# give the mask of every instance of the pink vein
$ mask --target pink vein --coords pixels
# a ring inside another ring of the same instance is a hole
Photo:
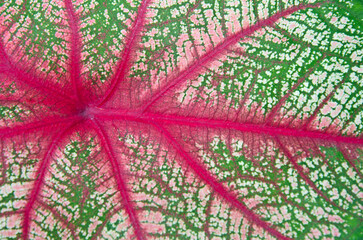
[[[174,78],[164,87],[160,90],[155,93],[140,109],[144,112],[149,108],[164,95],[170,90],[176,86],[179,85],[187,80],[192,76],[198,73],[208,64],[215,60],[220,55],[226,51],[231,46],[239,42],[243,38],[250,35],[254,34],[258,30],[264,27],[271,26],[276,23],[280,19],[289,15],[297,11],[308,8],[314,8],[320,6],[320,4],[309,4],[303,5],[295,6],[279,12],[268,18],[257,22],[257,23],[234,34],[226,38],[214,48],[203,55],[198,59],[190,64],[190,66],[181,72]]]
[[[245,104],[251,93],[253,88],[254,88],[255,84],[256,84],[258,71],[255,71],[254,74],[253,80],[243,98],[239,105],[239,107],[235,115],[235,118],[233,119],[237,120],[240,115],[240,112],[245,108]]]
[[[207,118],[191,117],[172,115],[145,113],[141,115],[136,112],[132,112],[125,110],[111,110],[94,108],[89,111],[100,119],[109,120],[116,119],[121,120],[145,122],[156,122],[162,124],[167,124],[184,125],[194,127],[205,127],[217,129],[232,129],[243,132],[248,132],[260,134],[264,134],[274,136],[288,136],[302,138],[319,139],[324,141],[342,143],[346,143],[363,145],[363,139],[361,138],[334,135],[322,132],[309,130],[297,129],[287,127],[271,126],[267,126],[263,124],[242,123],[226,120],[222,120]]]
[[[48,80],[47,84],[43,84],[43,80],[30,73],[28,73],[23,70],[17,66],[20,64],[14,64],[9,57],[5,51],[4,45],[0,40],[0,73],[4,74],[10,77],[14,77],[18,82],[26,85],[30,87],[47,96],[51,96],[52,98],[61,99],[68,102],[72,103],[73,99],[63,92],[60,92],[55,89],[59,89],[59,87],[53,86],[52,87]]]
[[[129,196],[127,187],[125,182],[122,176],[121,167],[117,160],[114,150],[106,133],[102,126],[96,118],[92,122],[97,133],[101,140],[103,146],[109,158],[112,168],[113,174],[115,177],[117,184],[118,190],[120,193],[122,198],[122,202],[125,210],[129,216],[130,220],[135,232],[137,239],[141,240],[145,239],[140,223],[131,200]]]
[[[299,165],[298,164],[296,160],[289,151],[281,142],[278,137],[275,137],[275,139],[280,148],[285,155],[304,181],[319,195],[327,202],[333,206],[344,212],[346,212],[347,211],[341,208],[341,207],[337,205],[330,199],[320,190],[318,188],[310,178],[309,180],[309,177],[305,175],[303,168]]]
[[[346,159],[351,166],[357,173],[361,179],[363,179],[363,175],[360,171],[356,165],[353,160],[344,148],[345,147],[341,145],[341,146],[338,147],[339,150],[342,154],[344,158],[345,159]]]
[[[266,118],[266,122],[267,124],[271,124],[273,119],[275,116],[277,112],[286,101],[291,95],[293,91],[295,91],[298,87],[313,71],[314,70],[313,67],[311,67],[308,72],[295,83],[289,90],[271,110],[267,117]]]
[[[0,157],[1,163],[0,161],[1,165],[1,173],[0,186],[2,186],[6,181],[6,173],[8,169],[8,165],[6,159],[5,161],[4,147],[4,143],[2,142],[0,142],[0,151],[1,149]],[[1,213],[0,211],[0,215],[1,217]]]
[[[188,154],[170,133],[164,128],[159,125],[155,124],[156,128],[164,135],[169,142],[175,149],[179,155],[183,157],[184,161],[194,172],[197,176],[205,182],[217,193],[223,198],[230,204],[234,207],[238,209],[254,224],[264,229],[272,235],[280,239],[291,239],[279,233],[276,229],[272,228],[270,224],[264,221],[257,215],[252,211],[246,207],[246,205],[239,201],[236,196],[229,191],[210,174],[200,163]]]
[[[65,8],[66,6],[66,11],[68,16],[68,20],[71,33],[71,37],[70,62],[70,75],[75,96],[82,104],[83,99],[81,95],[82,91],[82,87],[80,78],[81,60],[81,41],[79,33],[79,20],[77,14],[76,14],[71,0],[64,0]]]
[[[67,220],[65,216],[60,214],[57,210],[46,204],[45,202],[41,201],[38,200],[38,203],[45,209],[52,213],[54,217],[55,218],[59,221],[60,221],[64,228],[70,229],[69,230],[73,238],[73,240],[77,240],[78,239],[76,235],[76,227],[72,223]]]
[[[325,98],[318,106],[314,111],[310,117],[308,118],[303,126],[304,130],[305,128],[306,130],[311,123],[316,117],[322,108],[324,106],[325,106],[335,93],[336,93],[337,89],[341,87],[344,82],[345,82],[347,77],[350,73],[350,71],[348,71],[348,72],[344,78],[336,85],[335,84],[334,88]]]
[[[2,138],[10,137],[22,134],[27,132],[31,132],[39,129],[48,127],[61,124],[66,124],[70,122],[76,121],[81,119],[81,117],[77,116],[73,116],[71,117],[63,118],[59,117],[55,117],[47,118],[37,121],[26,123],[19,126],[7,127],[0,128],[0,138],[4,139]],[[59,129],[54,127],[49,131],[59,131]]]
[[[144,27],[147,10],[148,5],[151,3],[151,0],[143,0],[139,7],[135,22],[134,23],[127,38],[121,57],[117,66],[116,71],[111,81],[111,86],[104,95],[104,96],[101,100],[96,106],[101,106],[105,104],[114,94],[119,83],[124,80],[127,73],[131,65],[133,51],[138,43],[141,31]]]
[[[24,216],[22,224],[23,226],[23,230],[22,235],[23,239],[28,239],[29,237],[30,219],[30,215],[33,208],[35,202],[39,196],[44,180],[46,174],[51,161],[52,156],[56,149],[56,146],[60,141],[66,132],[70,130],[70,128],[76,124],[76,122],[72,122],[65,130],[61,131],[54,137],[49,145],[37,171],[36,176],[35,182],[24,210]]]

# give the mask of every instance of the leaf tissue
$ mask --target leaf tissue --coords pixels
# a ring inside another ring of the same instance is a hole
[[[363,3],[358,0],[112,0],[6,0],[0,2],[0,239],[199,239],[362,239],[363,201],[362,161],[363,157]]]

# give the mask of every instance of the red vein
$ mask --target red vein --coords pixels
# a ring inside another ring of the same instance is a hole
[[[5,49],[2,41],[0,39],[0,73],[2,73],[6,71],[9,67],[10,66],[10,62],[6,52],[5,53]]]
[[[334,88],[325,98],[318,106],[314,111],[312,114],[307,120],[303,126],[304,129],[308,128],[308,127],[311,123],[316,117],[318,113],[319,113],[323,106],[325,106],[331,98],[336,92],[338,88],[340,88],[345,81],[348,76],[350,73],[350,71],[351,73],[350,68],[346,75],[338,84],[334,86]]]
[[[259,71],[255,71],[254,74],[253,80],[244,96],[239,105],[239,107],[236,113],[235,118],[234,120],[236,121],[237,120],[239,116],[241,111],[244,110],[246,101],[247,101],[256,83],[257,79],[257,75]]]
[[[2,186],[6,181],[6,173],[8,169],[8,166],[6,160],[5,162],[4,149],[3,142],[0,142],[0,149],[1,151],[0,156],[1,172],[0,186]]]
[[[328,142],[346,143],[363,145],[363,139],[354,137],[341,136],[323,132],[310,130],[296,129],[288,127],[271,126],[267,126],[263,124],[241,123],[228,120],[221,120],[208,118],[194,117],[187,117],[185,116],[145,113],[141,115],[139,113],[121,110],[98,109],[94,108],[89,111],[100,119],[109,120],[115,119],[148,123],[149,122],[156,122],[162,124],[169,124],[182,125],[194,127],[206,127],[216,129],[233,129],[242,132],[246,132],[269,135],[272,136],[288,136],[302,138],[319,139]]]
[[[140,108],[143,113],[170,90],[176,86],[186,81],[194,75],[199,73],[206,65],[217,59],[217,57],[224,53],[231,46],[239,42],[243,38],[250,35],[254,34],[258,30],[264,27],[271,26],[275,24],[279,20],[283,17],[285,17],[297,11],[307,8],[314,8],[320,6],[320,4],[309,4],[303,5],[295,6],[279,12],[268,18],[260,21],[253,25],[243,29],[232,35],[226,38],[214,48],[203,55],[198,59],[190,64],[189,67],[184,70],[170,81],[167,85],[157,92]]]
[[[338,146],[339,151],[341,152],[344,158],[345,159],[346,159],[351,166],[357,173],[361,179],[363,179],[363,175],[360,171],[356,165],[353,161],[353,160],[344,148],[343,146]]]
[[[51,96],[52,98],[61,99],[65,101],[73,104],[73,99],[69,96],[63,92],[58,92],[59,87],[53,86],[48,82],[44,83],[45,81],[32,74],[25,71],[20,68],[18,64],[13,63],[9,57],[6,52],[3,44],[0,39],[0,73],[10,77],[14,77],[17,82],[21,84],[24,84],[30,87],[47,96]]]
[[[54,217],[55,218],[59,221],[60,221],[64,228],[70,229],[69,230],[74,240],[76,240],[78,239],[75,232],[76,232],[76,227],[72,223],[67,220],[63,214],[61,215],[58,211],[51,207],[46,204],[45,202],[41,201],[38,200],[38,203],[44,208],[52,213]]]
[[[260,227],[261,227],[271,234],[279,239],[290,239],[279,232],[275,229],[271,227],[271,224],[262,220],[259,216],[249,209],[248,209],[246,205],[238,200],[236,196],[227,189],[213,176],[196,160],[187,153],[183,148],[169,132],[164,128],[158,124],[154,124],[161,134],[165,136],[169,143],[174,147],[177,152],[183,159],[186,164],[193,170],[196,175],[206,183],[217,193],[225,200],[234,207],[240,210],[248,219],[250,221]]]
[[[101,225],[98,225],[95,233],[92,237],[91,240],[96,240],[101,238],[97,237],[100,235],[104,227],[114,215],[118,213],[118,212],[123,209],[119,207],[112,210],[112,211],[110,210],[106,215],[104,218],[104,221],[102,221]]]
[[[126,212],[128,214],[136,236],[140,240],[145,239],[143,231],[136,213],[132,202],[130,199],[125,181],[122,176],[122,169],[120,165],[117,160],[116,154],[106,133],[102,126],[97,119],[93,119],[92,122],[97,133],[101,140],[101,142],[109,158],[112,168],[113,174],[116,180],[118,191],[120,192],[122,199],[122,203]]]
[[[13,210],[15,211],[11,211],[1,212],[0,214],[0,218],[5,217],[16,215],[18,215],[23,214],[23,210]]]
[[[71,33],[71,37],[70,60],[70,76],[74,92],[75,95],[79,102],[83,101],[81,93],[82,93],[82,87],[80,78],[81,62],[81,42],[79,32],[79,20],[77,14],[76,14],[71,0],[64,0],[65,7],[67,12],[69,25]]]
[[[308,72],[295,83],[289,90],[271,110],[267,116],[266,118],[266,122],[267,124],[271,124],[273,119],[275,116],[277,112],[286,101],[302,82],[305,81],[306,78],[310,76],[314,69],[311,67]]]
[[[300,176],[313,190],[327,202],[333,206],[337,208],[342,211],[347,213],[347,211],[342,208],[330,199],[320,190],[318,188],[310,178],[306,175],[305,176],[304,170],[297,162],[295,158],[285,146],[283,145],[278,137],[276,137],[274,138],[277,143],[282,151],[288,159]]]
[[[128,36],[120,59],[117,66],[116,71],[111,79],[111,85],[98,104],[95,105],[102,106],[115,94],[117,86],[124,80],[126,75],[130,68],[133,56],[132,55],[133,51],[138,43],[141,31],[144,27],[147,10],[148,5],[151,3],[151,0],[143,0],[139,6],[137,15],[131,30]]]
[[[333,174],[336,182],[337,182],[338,185],[343,186],[346,191],[360,203],[360,205],[363,205],[363,201],[354,193],[352,191],[347,185],[340,180],[340,176],[339,175],[335,169],[334,165],[331,165],[328,160],[326,156],[316,144],[314,144],[314,150],[318,152],[318,153],[322,158],[323,159],[323,163],[326,164],[329,169]]]
[[[71,117],[63,118],[57,117],[49,118],[38,121],[27,123],[20,126],[17,126],[0,128],[0,138],[12,137],[13,136],[19,135],[26,132],[30,132],[43,128],[49,127],[53,125],[63,124],[71,122],[78,120],[82,119],[81,118],[77,116],[73,116]],[[59,131],[59,129],[57,128],[53,128],[53,129],[49,131]]]
[[[35,182],[24,210],[24,215],[22,224],[23,228],[22,237],[25,240],[29,238],[30,218],[31,211],[33,210],[33,206],[40,194],[41,189],[43,185],[45,176],[51,161],[52,155],[54,154],[57,145],[60,141],[67,131],[69,131],[72,126],[76,124],[76,122],[72,122],[65,130],[61,131],[54,137],[49,145],[37,171],[36,176]]]

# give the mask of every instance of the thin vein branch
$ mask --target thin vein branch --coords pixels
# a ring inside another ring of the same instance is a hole
[[[127,214],[129,215],[130,221],[134,229],[135,234],[138,240],[142,240],[146,238],[145,237],[138,218],[134,207],[129,195],[129,191],[127,187],[126,183],[122,175],[123,171],[118,161],[114,150],[109,138],[106,133],[103,127],[96,118],[92,120],[93,126],[98,136],[101,140],[101,142],[109,158],[114,176],[117,184],[117,187],[122,199],[121,200],[124,208]]]
[[[115,93],[118,86],[125,78],[127,73],[130,69],[133,57],[132,55],[139,41],[140,34],[144,27],[147,10],[148,5],[151,3],[151,0],[143,0],[139,6],[137,15],[131,30],[129,34],[126,39],[127,39],[120,59],[117,65],[116,71],[111,79],[111,84],[109,88],[100,101],[96,105],[99,107],[105,104]]]
[[[320,3],[316,4],[311,4],[301,5],[295,6],[279,12],[268,18],[260,21],[253,25],[243,29],[234,34],[227,37],[220,43],[214,48],[204,54],[199,58],[190,64],[186,69],[182,71],[177,75],[169,81],[169,83],[162,88],[153,95],[140,108],[141,112],[145,112],[159,100],[163,96],[169,91],[202,71],[204,67],[213,61],[217,59],[223,54],[232,46],[237,43],[242,39],[253,34],[257,31],[263,28],[268,26],[272,26],[280,19],[300,10],[308,8],[314,8],[320,6]]]
[[[176,151],[182,158],[189,168],[190,167],[199,178],[206,183],[219,195],[232,206],[236,208],[242,212],[246,217],[250,221],[260,227],[264,229],[269,233],[279,239],[290,239],[282,234],[271,226],[271,224],[263,220],[256,214],[252,211],[233,194],[227,189],[213,176],[195,159],[186,152],[183,148],[171,134],[163,127],[159,125],[154,123],[155,128],[161,133],[174,148]]]
[[[10,127],[6,127],[0,128],[0,139],[8,138],[11,137],[26,133],[32,132],[41,129],[48,128],[52,126],[54,127],[47,133],[51,133],[53,131],[59,131],[59,128],[55,128],[54,126],[65,124],[76,121],[82,119],[78,116],[73,116],[64,118],[60,117],[56,117],[46,118],[39,121],[36,121]]]
[[[50,164],[51,160],[56,149],[57,145],[62,139],[65,134],[78,122],[74,121],[70,125],[53,137],[48,147],[37,171],[35,181],[26,205],[24,210],[24,214],[22,224],[23,231],[22,232],[22,238],[25,240],[29,239],[29,234],[31,218],[31,213],[33,209],[35,203],[40,195],[41,189],[44,183],[44,180]]]
[[[50,96],[54,99],[60,99],[60,101],[64,101],[70,103],[72,106],[74,99],[70,96],[68,96],[65,92],[59,91],[59,87],[52,85],[49,81],[45,81],[34,74],[30,72],[25,71],[20,65],[25,63],[19,63],[17,64],[13,62],[5,51],[5,47],[2,41],[0,39],[0,73],[11,78],[20,85],[25,85],[38,92],[45,96],[50,97]]]
[[[281,143],[280,138],[276,137],[274,138],[277,143],[277,144],[294,168],[297,171],[299,175],[305,182],[308,185],[321,197],[328,203],[341,211],[346,213],[350,215],[352,215],[333,201],[317,187],[313,181],[304,173],[304,169],[299,165],[295,158],[286,147],[285,145]]]

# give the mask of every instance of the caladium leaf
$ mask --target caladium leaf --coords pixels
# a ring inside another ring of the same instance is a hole
[[[161,1],[156,0],[128,1],[17,1],[2,1],[0,8],[0,117],[0,239],[362,239],[362,195],[363,67],[362,3],[357,0],[279,0]]]

